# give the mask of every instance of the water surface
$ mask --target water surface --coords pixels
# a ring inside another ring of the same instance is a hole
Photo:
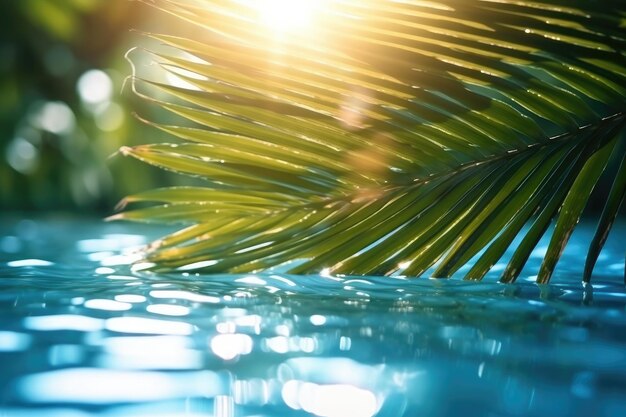
[[[461,281],[371,277],[292,276],[278,272],[255,275],[156,274],[134,271],[129,264],[134,258],[132,249],[164,233],[165,229],[102,223],[96,220],[58,219],[25,220],[2,219],[0,226],[0,416],[210,416],[221,417],[310,416],[335,417],[408,416],[626,416],[626,292],[623,285],[625,225],[619,225],[599,261],[593,288],[579,284],[586,244],[594,230],[584,224],[565,253],[552,285],[540,287],[531,282],[546,244],[540,244],[518,285],[497,285],[495,278],[505,265],[497,265],[484,283],[476,284]]]

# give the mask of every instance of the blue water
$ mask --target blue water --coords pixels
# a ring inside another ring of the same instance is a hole
[[[584,224],[567,250],[552,285],[539,287],[532,282],[546,242],[540,243],[523,278],[513,286],[494,282],[501,265],[480,285],[461,281],[370,277],[291,276],[283,274],[197,276],[189,273],[159,275],[134,270],[129,264],[137,258],[133,249],[164,233],[166,229],[65,218],[30,220],[7,218],[0,220],[0,417],[167,416],[263,417],[278,416],[364,417],[379,416],[626,416],[626,292],[623,285],[625,224],[619,225],[599,261],[593,288],[579,284],[585,247],[593,230]]]

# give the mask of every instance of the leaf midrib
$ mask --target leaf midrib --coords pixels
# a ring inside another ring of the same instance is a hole
[[[422,185],[431,181],[449,176],[453,176],[470,169],[498,162],[502,160],[516,157],[529,152],[537,151],[545,147],[562,143],[565,140],[573,140],[579,136],[584,136],[584,133],[594,129],[601,130],[603,125],[608,125],[617,122],[621,119],[623,125],[626,121],[626,110],[623,110],[606,117],[600,119],[596,122],[580,127],[577,131],[560,134],[529,145],[524,148],[509,150],[502,154],[490,156],[481,160],[476,160],[462,164],[452,170],[432,174],[425,178],[419,178],[413,179],[410,183],[396,184],[387,187],[383,187],[372,194],[378,197],[385,194],[394,192],[402,188]],[[299,206],[293,206],[294,209],[318,209],[324,206],[341,202],[348,203],[358,198],[363,196],[365,189],[359,189],[357,192],[338,196],[329,197],[325,199],[312,203],[303,204]],[[373,191],[375,188],[368,188],[367,191]]]

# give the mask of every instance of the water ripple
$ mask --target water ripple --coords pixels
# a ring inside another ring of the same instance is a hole
[[[185,271],[168,275],[133,269],[124,245],[144,243],[154,230],[142,235],[94,223],[60,232],[58,224],[32,223],[35,231],[16,245],[10,238],[10,258],[0,258],[0,416],[179,416],[359,416],[549,415],[553,416],[626,415],[626,292],[617,273],[618,251],[610,246],[593,288],[583,286],[564,275],[547,287],[525,282],[503,286],[490,279],[482,283],[397,277],[297,276],[279,273],[198,275]],[[54,248],[32,243],[57,238]],[[580,256],[572,253],[566,261]]]

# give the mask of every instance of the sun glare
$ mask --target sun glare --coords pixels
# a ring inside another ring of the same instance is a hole
[[[258,16],[260,23],[274,31],[279,32],[289,32],[298,31],[311,26],[313,19],[321,4],[322,0],[256,0],[253,3],[258,12]]]

